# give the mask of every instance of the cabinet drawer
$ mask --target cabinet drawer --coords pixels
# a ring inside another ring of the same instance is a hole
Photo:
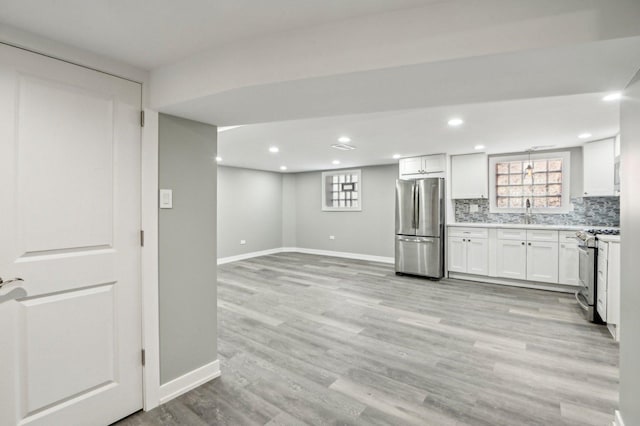
[[[497,238],[500,240],[517,240],[526,241],[526,230],[522,229],[497,229]]]
[[[558,242],[558,231],[552,230],[527,230],[527,241],[554,242]]]
[[[578,239],[577,241],[576,235],[577,231],[560,231],[558,232],[559,236],[559,242],[562,243],[569,243],[578,244]]]
[[[465,237],[484,238],[484,239],[488,238],[488,228],[481,228],[459,227],[448,227],[449,232],[448,236],[453,237]]]

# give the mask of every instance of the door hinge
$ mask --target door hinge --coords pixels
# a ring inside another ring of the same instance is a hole
[[[143,127],[144,127],[145,121],[145,112],[143,109],[140,113],[140,126]]]
[[[144,234],[144,230],[140,230],[140,243],[141,247],[144,247],[145,238]]]
[[[145,366],[146,362],[146,354],[145,349],[142,349],[141,352],[141,358],[142,366]]]

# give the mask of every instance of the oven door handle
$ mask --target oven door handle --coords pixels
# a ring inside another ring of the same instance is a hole
[[[576,291],[575,296],[577,303],[585,310],[589,310],[589,306],[583,303],[580,299],[579,294],[580,296],[580,290]]]

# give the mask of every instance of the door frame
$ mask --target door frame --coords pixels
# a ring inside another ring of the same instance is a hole
[[[144,108],[144,124],[141,135],[141,229],[144,233],[144,243],[141,249],[141,274],[142,314],[141,322],[142,332],[142,347],[145,352],[145,362],[143,366],[143,410],[148,411],[160,405],[160,367],[159,344],[159,262],[158,239],[158,211],[159,147],[158,112]]]

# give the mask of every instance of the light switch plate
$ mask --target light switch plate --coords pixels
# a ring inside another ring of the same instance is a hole
[[[172,190],[170,189],[160,189],[159,204],[160,209],[171,209],[172,207]]]
[[[470,204],[470,213],[477,213],[479,210],[479,206],[476,204]]]

